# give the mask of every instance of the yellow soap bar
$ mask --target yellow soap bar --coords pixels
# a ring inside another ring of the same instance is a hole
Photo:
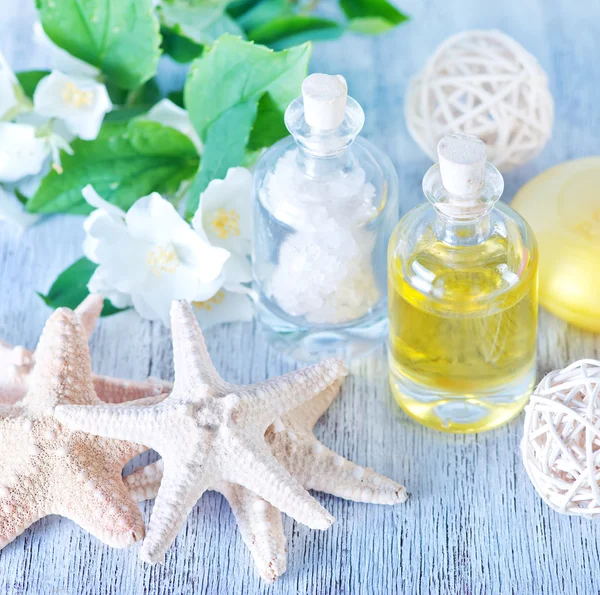
[[[527,183],[517,194],[511,206],[525,218],[533,229],[539,245],[539,302],[551,312],[573,324],[592,331],[600,332],[600,157],[589,157],[564,163],[548,170]]]

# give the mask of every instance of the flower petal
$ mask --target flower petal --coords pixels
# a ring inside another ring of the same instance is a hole
[[[113,304],[117,308],[125,308],[132,305],[131,295],[114,290],[107,282],[104,278],[100,266],[93,274],[88,283],[87,287],[90,293],[97,293],[101,294]]]
[[[142,118],[146,120],[157,122],[169,127],[174,128],[190,138],[200,153],[202,153],[203,146],[189,118],[188,111],[178,106],[170,100],[165,98],[160,101],[149,110]]]
[[[158,193],[155,192],[137,200],[128,211],[126,217],[127,226],[132,237],[162,245],[169,244],[179,233],[183,232],[190,227],[181,217],[171,203],[166,200]]]
[[[116,220],[123,220],[127,214],[123,210],[102,198],[95,190],[91,184],[87,184],[81,191],[84,198],[88,204],[96,209],[102,209],[112,218]]]
[[[246,169],[242,167],[235,167],[229,169],[224,180],[212,180],[200,197],[200,205],[192,221],[192,226],[196,229],[203,229],[210,243],[241,255],[249,255],[251,251],[252,229],[252,174]]]
[[[49,149],[45,140],[37,137],[35,127],[25,124],[19,124],[4,122],[0,122],[0,182],[15,182],[26,176],[37,174],[41,169],[49,153]]]
[[[0,51],[0,119],[9,117],[15,110],[19,112],[19,99],[16,92],[19,88],[19,84],[13,72],[6,61],[2,53]]]
[[[251,301],[248,295],[231,292],[222,289],[210,299],[202,302],[193,302],[193,308],[197,319],[202,329],[206,329],[214,325],[231,322],[244,321],[251,321],[254,315],[254,309]]]
[[[235,254],[231,254],[230,258],[228,259],[223,268],[223,276],[225,277],[227,285],[235,285],[244,283],[248,283],[252,281],[252,269],[248,257]]]
[[[113,108],[105,86],[88,77],[78,76],[69,76],[55,70],[39,82],[35,90],[33,98],[35,110],[38,114],[52,118],[62,119],[70,130],[79,137],[86,140],[96,139],[105,114]]]
[[[25,211],[24,207],[14,194],[12,194],[0,187],[0,220],[15,225],[21,229],[25,229],[34,223],[39,219],[39,216],[30,214]]]

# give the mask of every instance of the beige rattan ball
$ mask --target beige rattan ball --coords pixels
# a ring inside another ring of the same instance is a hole
[[[523,461],[528,474],[537,491],[549,506],[561,513],[591,517],[600,516],[600,361],[585,359],[576,362],[564,369],[550,372],[537,387],[526,410],[524,433],[521,445]]]
[[[513,39],[498,30],[475,30],[461,33],[451,37],[441,44],[427,62],[424,70],[410,82],[405,102],[405,117],[410,134],[420,147],[435,161],[437,144],[442,137],[450,133],[462,132],[476,135],[485,141],[488,149],[488,160],[502,171],[507,171],[526,162],[538,154],[550,138],[554,116],[553,100],[549,90],[547,76],[535,58]]]

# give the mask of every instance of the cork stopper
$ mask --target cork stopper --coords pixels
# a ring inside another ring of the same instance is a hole
[[[304,117],[306,122],[310,127],[320,131],[336,130],[345,118],[347,95],[348,90],[346,81],[343,76],[315,73],[304,79],[302,86],[302,93],[304,105]]]
[[[480,191],[483,186],[486,161],[486,148],[484,142],[476,136],[464,134],[452,134],[442,138],[437,147],[442,184],[449,193],[460,196],[471,196]]]

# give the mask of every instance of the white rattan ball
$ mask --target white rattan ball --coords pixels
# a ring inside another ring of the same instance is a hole
[[[502,171],[507,171],[526,162],[538,154],[550,138],[554,116],[553,100],[549,90],[547,76],[535,58],[511,37],[497,30],[473,30],[452,36],[440,45],[428,61],[423,71],[410,82],[405,102],[405,116],[409,132],[418,145],[435,161],[437,144],[446,134],[463,132],[476,135],[486,142],[489,161]]]
[[[561,513],[591,517],[600,516],[600,361],[585,359],[576,362],[564,369],[550,372],[537,387],[526,410],[524,433],[521,445],[523,461],[528,474],[537,491],[549,506]]]

